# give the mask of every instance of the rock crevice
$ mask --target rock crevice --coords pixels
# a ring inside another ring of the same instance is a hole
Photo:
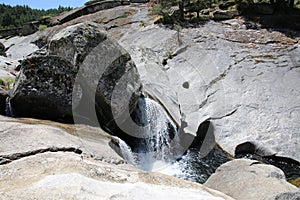
[[[50,147],[52,148],[38,149],[32,151],[17,153],[9,155],[0,155],[0,165],[8,164],[9,163],[13,161],[21,159],[27,157],[48,152],[72,152],[76,154],[82,154],[82,150],[80,148],[70,147]]]

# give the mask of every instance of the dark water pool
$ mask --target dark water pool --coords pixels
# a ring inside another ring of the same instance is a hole
[[[181,174],[175,176],[191,181],[199,183],[203,183],[215,172],[218,167],[227,162],[231,160],[231,158],[224,151],[217,147],[214,147],[205,157],[201,157],[197,149],[189,149],[186,155],[184,155],[180,161],[177,161],[179,167],[181,171]]]
[[[263,157],[258,155],[252,154],[240,154],[235,157],[237,158],[242,158],[256,160],[260,161],[264,163],[273,165],[279,168],[283,171],[285,175],[287,180],[294,179],[300,177],[300,163],[292,159],[283,157],[275,156],[269,156]]]

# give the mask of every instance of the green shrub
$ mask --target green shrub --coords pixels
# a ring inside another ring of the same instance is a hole
[[[145,27],[146,25],[144,21],[140,21],[140,25],[141,27]]]
[[[47,27],[47,25],[45,25],[41,24],[40,26],[39,24],[39,31],[42,31],[46,29]]]

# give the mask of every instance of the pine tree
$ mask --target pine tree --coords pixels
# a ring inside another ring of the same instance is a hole
[[[2,4],[0,4],[0,29],[4,29],[22,26],[25,23],[38,20],[44,17],[45,16],[54,16],[59,14],[65,11],[72,10],[72,8],[70,7],[64,7],[60,6],[56,9],[52,9],[46,10],[42,9],[42,10],[35,9],[31,9],[29,6],[25,5],[21,6],[22,5],[18,5],[13,7],[8,5]]]

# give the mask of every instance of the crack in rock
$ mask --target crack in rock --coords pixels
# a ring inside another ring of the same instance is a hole
[[[235,109],[228,113],[222,116],[218,117],[210,117],[206,120],[217,120],[225,118],[230,116],[234,114],[238,109],[239,108],[235,108]]]
[[[224,78],[225,78],[227,74],[228,74],[231,69],[233,65],[228,65],[230,66],[226,69],[219,75],[214,79],[211,81],[210,82],[207,86],[207,88],[209,88],[213,86],[215,84],[220,81]]]
[[[200,103],[198,109],[200,109],[207,104],[208,101],[210,97],[217,93],[218,90],[215,91],[207,95],[205,99]]]
[[[27,157],[32,156],[43,153],[50,152],[73,152],[73,153],[81,155],[83,151],[81,149],[73,147],[49,147],[51,148],[39,149],[26,152],[18,153],[7,155],[0,155],[0,165],[8,164],[9,163],[13,161],[19,160],[19,159]]]
[[[295,66],[288,68],[291,70],[295,69],[300,68],[300,64],[299,66]]]
[[[108,27],[107,26],[107,30],[111,30],[111,29],[120,27],[120,26],[124,26],[133,24],[137,23],[141,23],[141,21],[132,21],[130,22],[121,24],[118,26],[119,25],[112,25]]]

